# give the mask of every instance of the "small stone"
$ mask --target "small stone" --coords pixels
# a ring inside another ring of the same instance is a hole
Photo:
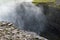
[[[9,22],[8,26],[12,26],[14,24],[10,23]]]

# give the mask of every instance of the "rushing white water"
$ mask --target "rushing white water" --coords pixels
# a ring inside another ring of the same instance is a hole
[[[13,2],[10,2],[4,3],[0,5],[0,21],[5,21],[14,23],[18,28],[26,30],[33,31],[39,33],[45,31],[46,19],[45,15],[43,13],[42,7],[40,7],[40,8],[31,3],[27,3],[25,2],[21,3],[12,1]]]

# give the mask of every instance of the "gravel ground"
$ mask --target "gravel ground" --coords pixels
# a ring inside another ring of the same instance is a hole
[[[19,29],[15,27],[12,23],[6,22],[2,22],[4,21],[0,22],[0,40],[48,40],[46,38],[42,37],[41,37],[35,33],[33,32],[29,32],[22,30]]]

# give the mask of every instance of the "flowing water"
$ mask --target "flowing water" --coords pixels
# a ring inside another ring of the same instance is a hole
[[[32,31],[37,33],[40,34],[40,32],[46,31],[45,30],[46,26],[45,28],[46,22],[46,18],[44,14],[43,13],[43,7],[42,6],[40,7],[35,6],[34,4],[30,3],[26,2],[28,3],[24,2],[21,3],[19,2],[14,1],[16,2],[13,1],[11,2],[2,3],[0,6],[0,21],[5,21],[14,23],[18,28],[23,29],[28,31]]]

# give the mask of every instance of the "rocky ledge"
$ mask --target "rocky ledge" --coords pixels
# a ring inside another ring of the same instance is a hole
[[[45,38],[40,36],[33,32],[29,32],[27,31],[21,30],[15,27],[12,23],[8,22],[2,22],[4,21],[0,22],[0,40],[48,40]]]

